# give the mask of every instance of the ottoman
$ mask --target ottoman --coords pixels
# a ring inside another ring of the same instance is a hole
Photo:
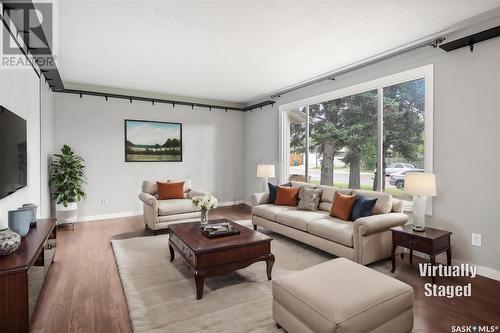
[[[343,258],[338,258],[274,280],[272,284],[273,300],[273,318],[277,324],[289,333],[301,333],[312,332],[317,333],[330,332],[354,333],[367,332],[411,332],[413,325],[413,291],[412,287],[391,277]]]

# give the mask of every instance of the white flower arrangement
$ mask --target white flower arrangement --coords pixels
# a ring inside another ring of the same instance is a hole
[[[218,199],[216,198],[211,194],[207,194],[207,195],[200,196],[196,196],[192,198],[192,202],[194,206],[195,207],[202,210],[207,212],[218,207]]]

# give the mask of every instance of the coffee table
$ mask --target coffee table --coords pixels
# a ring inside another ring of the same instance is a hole
[[[227,274],[246,267],[254,263],[265,260],[266,264],[267,279],[271,280],[271,273],[275,258],[271,251],[271,244],[272,238],[261,233],[250,229],[233,222],[226,219],[211,220],[209,223],[216,223],[227,222],[240,231],[238,235],[225,236],[214,238],[209,238],[202,234],[199,222],[184,223],[174,224],[169,226],[169,239],[170,261],[172,262],[175,258],[175,252],[179,253],[184,260],[190,267],[193,270],[196,288],[196,300],[202,299],[205,277]]]

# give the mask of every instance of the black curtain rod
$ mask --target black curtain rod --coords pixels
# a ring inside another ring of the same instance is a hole
[[[241,108],[226,106],[191,102],[163,99],[147,97],[128,95],[109,93],[91,91],[71,89],[64,89],[53,89],[54,92],[60,93],[64,93],[80,95],[81,98],[83,95],[103,97],[107,100],[106,101],[110,98],[122,99],[129,100],[132,104],[132,101],[136,101],[151,102],[153,106],[156,103],[166,104],[170,104],[174,107],[177,105],[191,106],[192,108],[197,107],[206,108],[210,110],[214,109],[218,109],[226,111],[243,111],[241,112],[251,111],[258,108],[262,109],[262,107],[269,105],[274,105],[275,101],[270,100],[266,101],[246,107],[241,107]]]

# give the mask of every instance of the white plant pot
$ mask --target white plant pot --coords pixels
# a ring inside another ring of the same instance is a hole
[[[58,223],[72,223],[76,222],[77,218],[77,203],[75,202],[69,202],[66,208],[63,204],[56,204],[56,218]]]

